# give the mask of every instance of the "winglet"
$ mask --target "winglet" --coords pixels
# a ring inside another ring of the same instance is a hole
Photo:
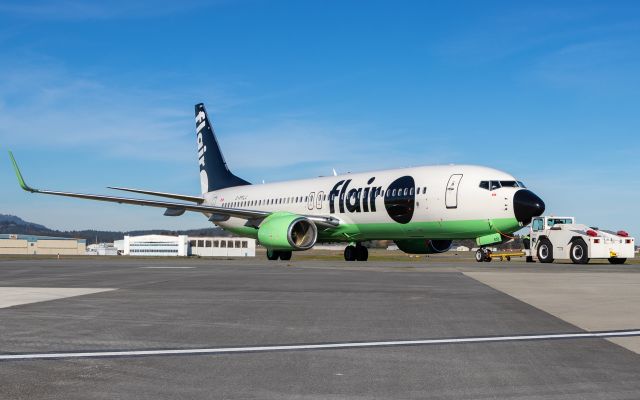
[[[9,151],[9,156],[12,162],[15,173],[19,183],[22,189],[26,191],[33,192],[38,191],[28,186],[25,182],[20,171],[16,161],[11,151]]]

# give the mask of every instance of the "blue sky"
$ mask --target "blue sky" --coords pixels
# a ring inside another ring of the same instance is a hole
[[[634,1],[525,2],[291,1],[19,1],[7,0],[0,3],[0,148],[13,150],[30,185],[37,187],[108,194],[108,184],[191,194],[199,193],[193,121],[193,104],[205,101],[229,165],[236,174],[255,182],[329,175],[333,167],[342,172],[441,163],[467,163],[487,165],[508,171],[524,181],[546,201],[549,213],[575,215],[586,223],[612,229],[625,229],[640,237],[640,136],[640,4]],[[162,210],[32,195],[19,190],[6,155],[0,179],[2,190],[0,211],[60,229],[192,228],[208,226],[203,216],[195,214],[176,218],[162,217]]]

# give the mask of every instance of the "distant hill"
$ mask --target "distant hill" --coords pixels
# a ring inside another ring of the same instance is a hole
[[[64,237],[86,239],[88,244],[92,243],[109,242],[122,239],[126,235],[132,236],[153,234],[172,235],[207,236],[233,236],[233,235],[219,228],[214,227],[208,228],[185,230],[168,230],[164,229],[142,230],[124,232],[116,231],[87,230],[75,231],[65,231],[53,230],[39,224],[25,221],[16,216],[10,215],[0,214],[0,234],[20,234]]]
[[[45,226],[25,221],[20,218],[16,216],[10,215],[0,214],[0,225],[3,229],[11,227],[21,227],[24,229],[47,229]]]

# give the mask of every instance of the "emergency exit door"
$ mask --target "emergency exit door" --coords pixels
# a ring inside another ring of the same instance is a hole
[[[313,210],[314,204],[315,192],[311,192],[308,197],[308,200],[307,205],[309,210]]]
[[[449,179],[446,189],[445,198],[446,209],[453,209],[457,208],[458,204],[458,191],[459,185],[463,175],[461,174],[453,174]]]

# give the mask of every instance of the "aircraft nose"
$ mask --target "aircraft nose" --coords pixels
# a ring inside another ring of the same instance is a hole
[[[528,225],[534,217],[542,215],[545,210],[545,204],[539,197],[529,190],[522,189],[515,192],[513,200],[514,206],[513,208],[516,219],[524,225]]]

